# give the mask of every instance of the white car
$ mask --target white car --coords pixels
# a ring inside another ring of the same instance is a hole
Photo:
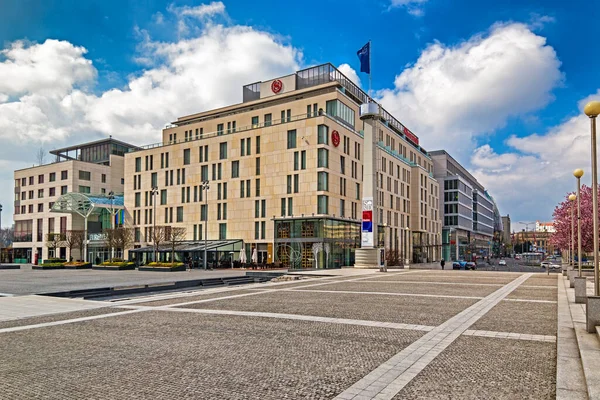
[[[499,263],[500,266],[506,266],[507,264],[505,260],[500,260]]]
[[[549,261],[545,261],[541,262],[540,266],[543,268],[545,268],[549,267],[552,263]]]

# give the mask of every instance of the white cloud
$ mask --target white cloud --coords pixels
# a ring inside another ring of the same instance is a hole
[[[384,106],[421,137],[425,149],[446,148],[452,153],[466,155],[474,148],[473,137],[491,133],[505,125],[508,117],[523,116],[544,106],[553,99],[551,92],[562,80],[559,61],[553,48],[547,45],[545,38],[534,34],[523,24],[494,25],[489,34],[476,36],[451,48],[437,41],[425,49],[415,64],[405,69],[395,80],[395,89],[381,91],[379,95]]]
[[[203,19],[208,17],[212,17],[216,15],[225,13],[225,5],[221,2],[212,2],[209,4],[202,4],[198,6],[193,7],[187,6],[179,7],[175,7],[172,3],[169,7],[168,10],[180,16],[187,16],[199,19]]]
[[[548,24],[554,23],[557,21],[554,17],[546,15],[541,15],[536,13],[532,13],[530,16],[529,27],[533,30],[541,30]]]
[[[424,12],[423,7],[428,0],[392,0],[388,9],[399,7],[402,7],[406,9],[408,13],[414,16],[419,17],[423,16]]]
[[[349,79],[353,82],[360,87],[361,86],[361,82],[359,77],[355,70],[349,65],[349,64],[346,63],[339,65],[338,69],[341,72]]]

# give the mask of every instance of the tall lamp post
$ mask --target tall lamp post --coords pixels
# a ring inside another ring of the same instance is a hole
[[[205,231],[204,238],[204,244],[205,242],[204,251],[203,264],[204,270],[207,270],[207,236],[208,214],[208,191],[210,187],[208,179],[202,182],[201,188],[204,192],[205,200],[205,207],[204,230]]]
[[[156,235],[156,230],[155,232],[156,226],[156,198],[155,198],[158,193],[158,187],[154,186],[153,186],[151,190],[151,196],[153,203],[153,227],[152,236]],[[154,256],[153,261],[157,263],[157,251],[158,251],[155,240],[153,240],[154,242]]]
[[[584,108],[584,113],[590,118],[591,128],[591,142],[592,164],[592,183],[593,205],[593,220],[594,260],[594,288],[595,296],[600,296],[600,294],[598,260],[599,235],[598,228],[598,188],[597,165],[596,127],[596,118],[600,113],[600,101],[590,101]]]
[[[114,193],[115,192],[111,191],[108,194],[108,198],[110,201],[110,213],[111,217],[110,228],[113,232],[111,233],[114,237],[114,214],[113,207]],[[113,240],[111,240],[111,256],[111,262],[114,258],[114,253]]]
[[[3,237],[1,237],[2,226],[1,222],[2,206],[0,203],[0,264],[1,266],[2,258],[2,253],[3,241]]]
[[[568,197],[571,203],[571,237],[570,256],[569,263],[568,265],[572,267],[573,266],[574,246],[575,238],[574,240],[575,235],[574,218],[574,202],[577,198],[576,194],[572,194]]]
[[[578,277],[581,277],[581,245],[581,221],[580,198],[580,182],[581,178],[584,174],[584,171],[581,169],[576,169],[573,173],[577,180],[577,196],[576,194],[577,202],[577,215],[578,247]]]

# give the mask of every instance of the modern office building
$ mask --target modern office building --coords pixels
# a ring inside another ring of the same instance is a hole
[[[503,239],[504,244],[511,244],[512,242],[511,229],[511,222],[510,215],[507,214],[506,216],[502,216],[503,231],[502,235]]]
[[[501,231],[501,220],[494,201],[484,188],[463,166],[444,150],[437,150],[429,153],[433,161],[434,167],[434,176],[443,188],[443,200],[440,204],[440,213],[443,219],[443,257],[448,260],[464,259],[487,257],[492,251],[495,231]]]
[[[363,123],[359,117],[359,106],[374,100],[329,63],[270,80],[250,84],[242,87],[242,103],[181,117],[162,130],[162,142],[136,149],[125,155],[125,204],[129,221],[135,228],[136,247],[133,252],[141,263],[153,258],[153,225],[186,227],[186,241],[178,247],[178,257],[202,258],[206,242],[209,262],[239,258],[239,250],[244,249],[247,259],[294,268],[325,268],[354,265],[355,249],[361,246],[364,144]],[[433,176],[433,163],[426,151],[418,145],[420,139],[380,107],[376,123],[377,197],[378,211],[375,217],[379,231],[377,242],[399,256],[405,262],[439,261],[441,249],[441,227],[438,182]],[[166,250],[159,252],[161,258],[169,257]]]
[[[87,231],[90,242],[88,248],[88,260],[108,258],[108,251],[100,237],[102,230],[111,226],[110,209],[117,210],[123,208],[124,172],[124,154],[134,148],[132,145],[110,138],[50,151],[54,158],[51,163],[15,171],[14,232],[14,261],[25,263],[55,257],[64,258],[85,259],[79,250],[73,254],[67,254],[67,246],[63,242],[57,249],[49,247],[48,234],[56,234],[65,235],[67,231],[76,230]],[[124,220],[124,213],[115,216],[117,221]],[[84,223],[87,219],[87,230]]]

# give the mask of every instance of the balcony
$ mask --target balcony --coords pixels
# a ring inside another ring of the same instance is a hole
[[[14,242],[32,242],[32,235],[31,233],[27,234],[23,234],[15,233],[15,235],[13,241]]]

